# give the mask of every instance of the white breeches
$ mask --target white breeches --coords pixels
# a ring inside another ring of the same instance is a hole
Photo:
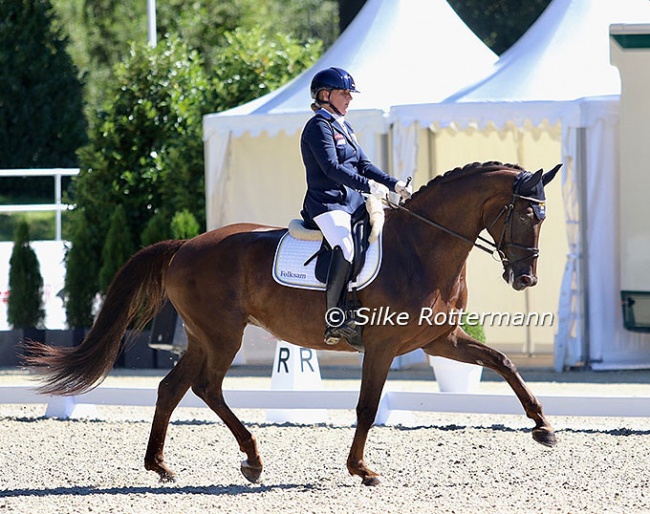
[[[351,215],[345,211],[339,210],[331,210],[315,217],[314,221],[318,226],[325,238],[332,248],[339,246],[341,249],[344,257],[348,262],[352,263],[354,255],[354,248],[351,230]]]

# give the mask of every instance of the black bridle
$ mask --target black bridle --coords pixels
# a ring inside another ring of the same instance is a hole
[[[543,200],[537,199],[532,197],[520,195],[516,187],[510,202],[503,207],[492,222],[487,228],[489,230],[496,224],[501,217],[505,215],[505,219],[498,243],[496,243],[485,238],[479,235],[477,239],[481,241],[480,243],[465,236],[434,221],[424,217],[403,206],[398,203],[393,203],[387,196],[386,201],[391,208],[397,209],[405,212],[417,219],[473,246],[493,256],[497,256],[505,269],[523,261],[534,259],[539,256],[539,248],[512,242],[505,242],[505,234],[510,227],[510,238],[512,241],[512,217],[515,205],[518,199],[525,200],[531,203],[544,204]],[[505,254],[504,249],[509,247],[516,248],[528,252],[528,255],[514,261],[510,261]]]

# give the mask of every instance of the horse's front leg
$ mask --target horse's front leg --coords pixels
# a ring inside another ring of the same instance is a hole
[[[371,486],[378,485],[380,481],[379,474],[369,469],[364,462],[364,451],[368,433],[375,419],[384,385],[394,356],[383,352],[374,352],[370,350],[364,354],[361,385],[359,398],[356,410],[357,414],[357,426],[347,462],[347,466],[350,474],[360,476],[364,485]]]
[[[423,349],[428,355],[438,355],[459,361],[481,365],[493,370],[505,379],[519,399],[527,416],[536,423],[532,433],[534,440],[546,446],[554,446],[557,442],[553,428],[544,415],[541,403],[536,398],[525,383],[513,362],[504,354],[482,343],[467,335],[461,328],[458,328],[443,341],[436,341]]]

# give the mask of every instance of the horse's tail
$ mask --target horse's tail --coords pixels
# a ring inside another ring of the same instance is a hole
[[[44,378],[39,390],[42,394],[67,395],[81,394],[97,386],[108,375],[122,348],[121,342],[128,327],[133,325],[134,335],[140,332],[159,310],[165,297],[163,276],[174,255],[185,242],[172,240],[158,243],[139,251],[123,266],[113,279],[94,325],[82,343],[75,347],[53,347],[46,344],[31,341],[25,343],[25,363],[31,366],[37,366]]]

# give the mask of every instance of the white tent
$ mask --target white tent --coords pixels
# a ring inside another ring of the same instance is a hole
[[[351,73],[362,93],[355,96],[347,117],[353,125],[364,149],[371,159],[387,169],[387,113],[390,107],[397,104],[439,101],[487,73],[497,58],[466,26],[445,0],[369,0],[343,34],[311,69],[276,91],[240,107],[204,118],[203,134],[205,143],[207,224],[209,229],[239,221],[249,221],[286,226],[290,219],[298,216],[306,186],[299,148],[299,134],[310,114],[309,84],[316,71],[332,66],[344,67]]]
[[[452,95],[442,103],[398,106],[391,108],[394,136],[393,160],[398,177],[415,173],[418,157],[418,127],[432,127],[436,134],[436,153],[468,151],[475,139],[491,137],[493,151],[506,139],[516,160],[525,164],[533,153],[540,157],[540,145],[552,153],[553,143],[560,149],[563,166],[563,191],[568,239],[568,257],[562,281],[556,342],[556,369],[588,360],[594,368],[650,366],[650,337],[623,330],[619,292],[619,265],[617,228],[618,192],[618,111],[620,80],[617,71],[609,62],[609,24],[650,22],[650,2],[646,0],[553,0],[534,25],[498,62],[488,77]],[[552,162],[536,163],[529,166],[549,166]],[[460,149],[454,138],[466,146]],[[542,258],[546,247],[542,242]]]

